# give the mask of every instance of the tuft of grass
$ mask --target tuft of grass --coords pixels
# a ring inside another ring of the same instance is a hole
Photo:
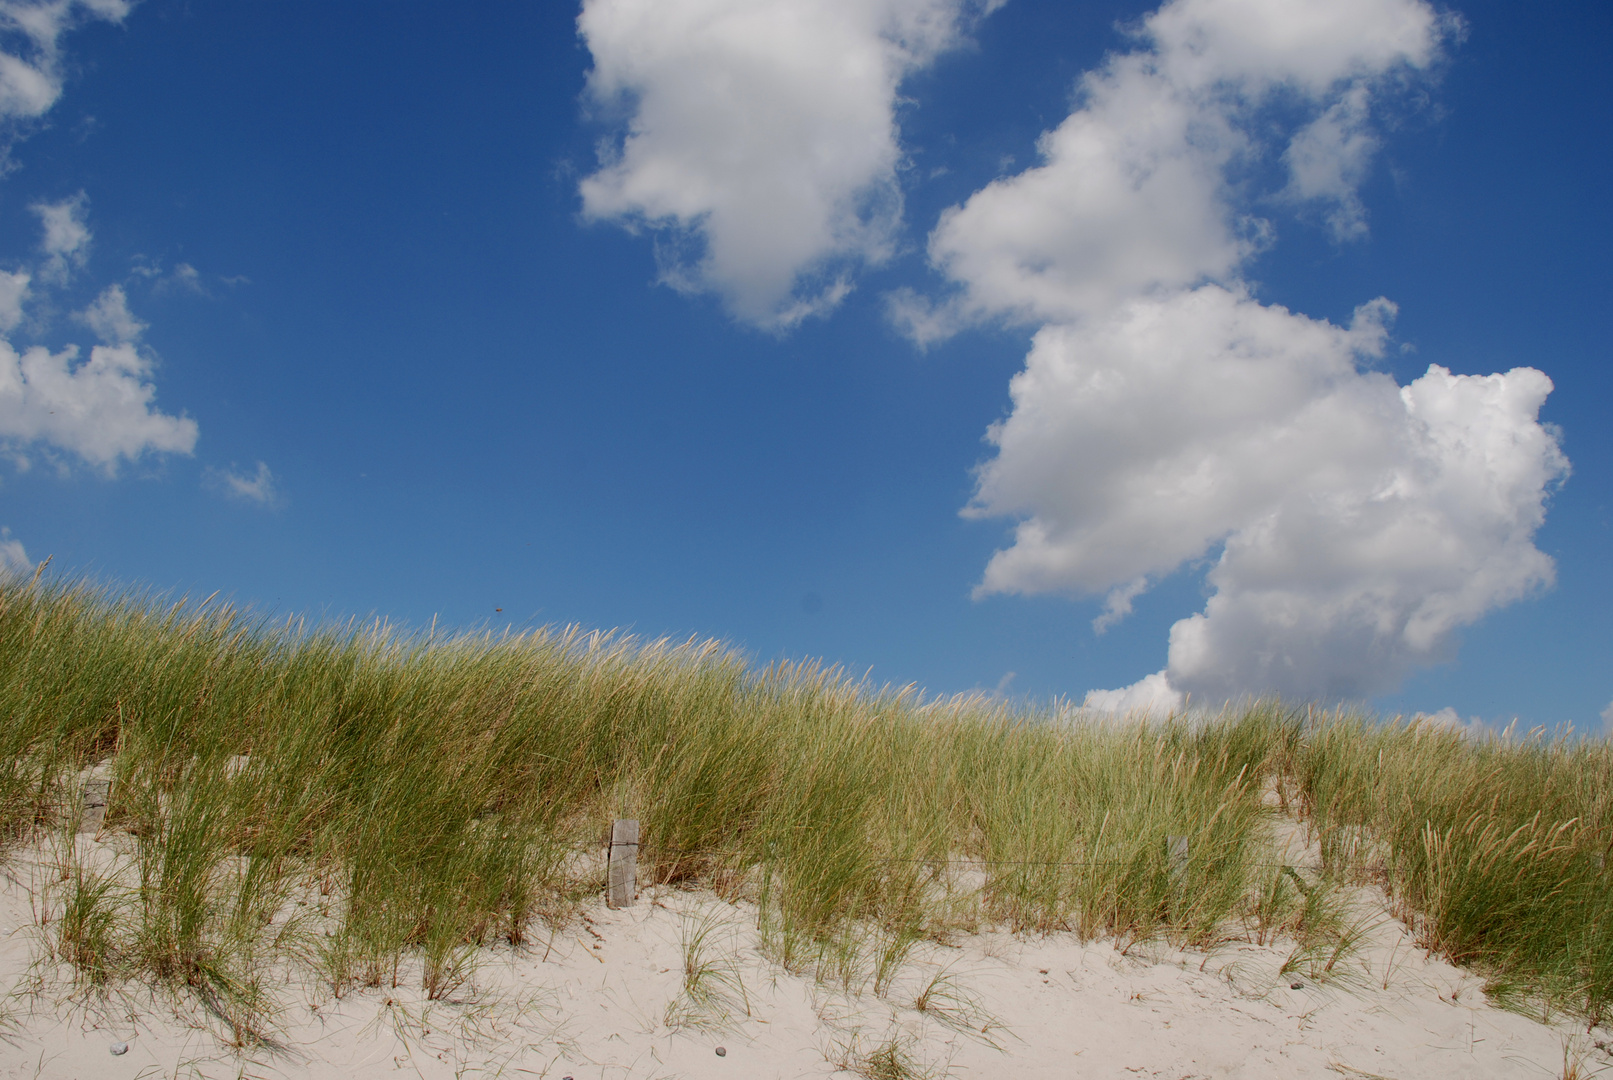
[[[1002,1022],[986,1010],[978,996],[964,988],[950,967],[942,967],[931,975],[911,1003],[913,1010],[936,1019],[952,1029],[997,1049],[1002,1049],[990,1036],[991,1029],[1004,1029]]]
[[[1594,1065],[1592,1055],[1592,1048],[1583,1037],[1565,1037],[1562,1042],[1563,1064],[1559,1076],[1561,1080],[1590,1080],[1603,1071]]]
[[[667,1004],[664,1020],[667,1026],[674,1028],[721,1028],[731,1021],[738,1010],[750,1017],[749,1000],[736,956],[718,954],[723,927],[720,910],[701,913],[685,913],[681,927],[682,977],[679,995]]]
[[[899,1041],[892,1039],[879,1046],[860,1059],[854,1071],[868,1080],[907,1080],[923,1075],[920,1068],[911,1054]]]
[[[71,868],[63,905],[54,927],[54,947],[58,958],[72,965],[79,979],[94,987],[104,987],[116,972],[119,960],[115,932],[119,916],[115,881],[78,866]]]
[[[1280,969],[1280,975],[1298,974],[1316,984],[1324,984],[1344,976],[1347,970],[1340,966],[1341,962],[1357,954],[1376,925],[1369,917],[1352,912],[1346,898],[1336,885],[1324,880],[1308,887],[1303,895],[1303,902],[1297,905],[1284,924],[1285,936],[1293,942],[1293,949]]]
[[[926,1080],[937,1075],[937,1071],[923,1064],[915,1054],[912,1039],[894,1031],[872,1048],[863,1050],[859,1033],[854,1032],[834,1057],[832,1063],[839,1069],[870,1080]]]

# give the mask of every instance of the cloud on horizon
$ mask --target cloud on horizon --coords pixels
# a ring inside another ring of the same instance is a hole
[[[37,569],[27,555],[23,544],[11,536],[10,528],[0,528],[0,576],[32,574]]]

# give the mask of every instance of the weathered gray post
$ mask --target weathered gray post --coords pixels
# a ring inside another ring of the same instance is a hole
[[[1189,845],[1188,838],[1184,835],[1168,835],[1166,839],[1167,855],[1172,885],[1178,885],[1186,872],[1189,853]]]
[[[97,833],[102,826],[110,798],[110,788],[112,780],[112,762],[108,760],[96,764],[81,774],[83,781],[83,812],[79,825],[79,833]]]
[[[83,795],[84,813],[80,821],[79,832],[97,833],[102,825],[109,801],[110,777],[92,775],[85,783]]]
[[[639,843],[639,821],[630,819],[618,819],[613,822],[608,859],[607,904],[612,909],[630,906],[634,903],[636,887],[636,859]]]

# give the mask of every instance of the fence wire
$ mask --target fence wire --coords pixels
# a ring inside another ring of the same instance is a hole
[[[890,856],[864,857],[866,863],[914,865],[981,870],[999,867],[1085,868],[1133,866],[1139,859],[1073,860],[1030,860],[971,858],[936,859]],[[645,861],[666,861],[677,858],[709,858],[746,859],[759,865],[773,860],[758,852],[700,848],[696,849],[651,847],[640,845],[614,845],[636,847],[638,859]],[[1327,872],[1325,867],[1293,862],[1262,861],[1245,861],[1244,866],[1261,869],[1302,871],[1319,874]],[[1191,863],[1206,861],[1206,857],[1189,852],[1181,862]],[[612,845],[604,845],[577,850],[594,854],[602,848],[608,850]],[[1167,863],[1176,861],[1167,856]]]

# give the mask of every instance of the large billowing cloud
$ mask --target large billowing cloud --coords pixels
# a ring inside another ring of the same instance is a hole
[[[901,80],[958,41],[965,16],[997,6],[1002,0],[586,0],[577,25],[594,58],[587,91],[601,112],[625,115],[624,132],[601,148],[601,168],[580,184],[585,216],[653,230],[663,282],[689,292],[715,292],[738,319],[777,330],[833,308],[849,289],[852,269],[888,258],[902,213],[895,101]]]
[[[1188,692],[1207,702],[1268,691],[1303,698],[1367,697],[1393,688],[1411,667],[1449,656],[1455,630],[1553,580],[1553,563],[1532,544],[1549,491],[1568,471],[1553,432],[1536,419],[1552,383],[1531,367],[1485,376],[1455,375],[1437,365],[1403,388],[1371,365],[1384,355],[1395,306],[1383,298],[1364,302],[1346,327],[1259,302],[1239,271],[1275,234],[1247,209],[1256,203],[1309,206],[1340,243],[1364,237],[1369,223],[1357,190],[1376,148],[1373,104],[1424,76],[1453,28],[1421,0],[1172,0],[1142,22],[1139,47],[1084,77],[1072,115],[1042,138],[1038,165],[993,183],[944,215],[929,239],[930,258],[955,286],[938,305],[907,292],[892,299],[892,316],[921,342],[983,318],[1038,325],[1024,371],[1012,381],[1012,413],[987,434],[997,453],[980,468],[968,515],[1017,518],[1013,543],[992,558],[976,592],[1108,594],[1099,631],[1121,618],[1153,580],[1209,558],[1207,607],[1172,627],[1167,668],[1119,691],[1093,691],[1088,705],[1111,709],[1176,708]],[[1280,164],[1284,175],[1264,192],[1250,190],[1263,162]]]

